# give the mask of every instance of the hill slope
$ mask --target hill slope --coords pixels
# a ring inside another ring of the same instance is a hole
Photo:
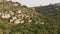
[[[60,32],[60,3],[58,3],[56,4],[49,5],[47,6],[35,7],[36,11],[37,12],[43,15],[44,16],[42,16],[46,23],[46,27],[48,31],[52,34],[60,34],[59,30]]]
[[[20,4],[21,3],[15,2],[10,2],[12,1],[8,2],[3,2],[5,3],[1,2],[0,5],[0,34],[60,34],[60,6],[57,6],[60,4],[46,6],[38,7],[36,7],[36,10],[32,8],[30,8]]]
[[[9,1],[11,2],[3,2],[5,3],[1,2],[0,5],[0,30],[1,32],[0,33],[5,34],[39,34],[44,32],[40,32],[40,26],[41,24],[41,29],[44,23],[44,21],[41,16],[43,15],[38,15],[40,14],[31,8],[25,7],[27,6],[22,5],[17,2],[13,2]],[[41,17],[41,18],[40,19],[40,17]]]

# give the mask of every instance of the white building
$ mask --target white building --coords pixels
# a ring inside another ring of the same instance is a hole
[[[18,18],[15,16],[11,18],[14,20],[16,20]]]
[[[11,19],[10,18],[10,22],[13,22],[15,20]]]
[[[20,23],[20,19],[16,19],[14,22],[15,24],[19,24]]]
[[[20,10],[18,10],[17,13],[22,13],[22,11]]]
[[[24,23],[24,19],[23,21],[22,19],[21,24]]]
[[[28,22],[32,22],[32,20],[28,20]]]
[[[2,14],[2,16],[0,17],[5,18],[10,18],[11,17],[10,14]]]

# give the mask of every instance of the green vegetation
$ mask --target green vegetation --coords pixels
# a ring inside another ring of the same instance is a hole
[[[50,5],[48,6],[36,7],[36,11],[40,13],[41,15],[42,13],[42,16],[45,21],[45,27],[49,34],[60,34],[59,31],[60,33],[60,6]]]
[[[28,22],[28,21],[29,20],[24,18],[23,21],[24,19],[24,23],[23,24],[19,23],[19,24],[10,23],[9,20],[11,18],[7,19],[0,18],[0,29],[2,30],[3,34],[60,34],[60,7],[50,5],[48,6],[38,7],[40,8],[36,7],[36,11],[32,9],[25,6],[21,6],[21,5],[16,6],[12,5],[16,2],[5,2],[4,5],[4,7],[1,7],[1,5],[3,5],[3,3],[0,3],[0,8],[1,8],[0,11],[0,12],[4,11],[2,12],[12,11],[12,12],[17,10],[18,9],[22,10],[23,13],[25,14],[25,13],[29,15],[31,20],[32,20],[32,22]],[[14,16],[17,15],[16,13]],[[31,16],[32,15],[34,16]],[[37,22],[37,23],[36,24],[36,22]]]

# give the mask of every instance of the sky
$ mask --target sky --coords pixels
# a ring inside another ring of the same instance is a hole
[[[43,6],[56,3],[60,3],[60,0],[13,0],[11,1],[18,2],[29,7],[41,6]]]

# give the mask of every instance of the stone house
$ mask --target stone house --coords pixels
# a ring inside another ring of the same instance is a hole
[[[15,15],[13,18],[12,16],[12,20],[16,20],[17,18]]]
[[[32,22],[32,20],[28,20],[28,22]]]
[[[20,23],[22,23],[20,24],[24,23],[24,21],[23,19]]]
[[[17,19],[13,22],[16,24],[20,23],[20,19]]]
[[[9,14],[2,14],[2,16],[0,17],[5,18],[10,18],[12,16]]]
[[[15,20],[11,19],[8,21],[12,23],[12,22]]]

